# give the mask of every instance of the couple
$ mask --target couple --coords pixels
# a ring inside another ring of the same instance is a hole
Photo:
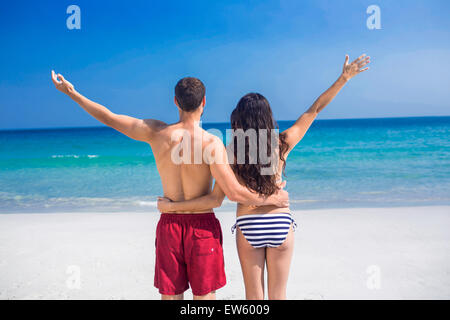
[[[228,154],[221,139],[203,130],[199,125],[205,106],[205,87],[199,79],[187,77],[180,80],[176,85],[174,102],[179,112],[179,122],[170,125],[155,119],[139,119],[113,113],[103,106],[88,99],[76,91],[71,83],[52,71],[52,80],[56,88],[69,96],[94,118],[133,139],[148,143],[152,149],[163,187],[164,197],[159,199],[158,207],[162,213],[156,231],[155,287],[159,289],[162,299],[181,299],[190,285],[195,299],[215,299],[215,291],[226,284],[222,246],[222,229],[212,210],[220,206],[225,196],[237,203],[236,238],[238,252],[243,274],[247,299],[264,299],[264,266],[267,265],[268,277],[268,299],[285,299],[288,276],[293,249],[293,228],[295,224],[289,210],[288,195],[281,180],[288,154],[303,137],[318,114],[336,95],[352,77],[368,69],[369,57],[363,55],[350,63],[347,54],[341,75],[291,127],[279,134],[275,148],[272,143],[262,146],[260,136],[270,134],[277,128],[269,103],[261,94],[251,93],[241,98],[231,117],[231,127],[235,130],[255,130],[258,140],[251,145],[250,139]],[[250,154],[256,145],[257,150],[264,147],[276,158],[272,174],[261,174],[267,166]],[[195,159],[195,148],[200,148],[203,157]],[[174,154],[180,156],[187,161],[174,161]],[[243,152],[245,161],[234,161],[240,157],[239,152]],[[213,178],[216,183],[212,191]]]

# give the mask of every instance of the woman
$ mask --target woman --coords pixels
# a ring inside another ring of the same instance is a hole
[[[363,55],[349,64],[349,58],[347,54],[342,73],[336,82],[317,99],[314,103],[291,127],[279,134],[277,143],[275,148],[270,138],[272,132],[277,128],[270,105],[265,97],[257,93],[250,93],[241,98],[231,117],[231,126],[234,131],[241,129],[245,132],[249,130],[255,130],[257,138],[253,143],[246,139],[244,148],[236,148],[236,137],[234,137],[234,161],[232,165],[233,170],[240,183],[249,189],[263,196],[270,196],[282,187],[281,180],[289,153],[303,137],[316,117],[332,100],[343,87],[349,79],[369,68],[363,68],[370,62],[370,58]],[[271,206],[263,206],[257,207],[238,204],[236,224],[233,228],[237,230],[236,239],[237,248],[243,274],[246,294],[247,299],[264,299],[264,269],[267,264],[268,294],[268,299],[286,299],[286,290],[290,266],[294,245],[294,239],[293,232],[295,224],[288,207],[282,208]],[[212,193],[189,201],[173,202],[161,197],[158,202],[158,207],[161,212],[167,212],[189,210],[198,210],[220,206],[224,198],[224,194],[216,183]],[[260,157],[256,156],[259,161],[250,161],[255,154],[250,154],[256,145],[259,156],[259,149],[265,147],[268,152],[278,160],[268,165],[263,164]],[[268,166],[273,170],[272,174],[261,174]],[[239,152],[243,152],[245,161],[239,161]],[[267,143],[258,139],[265,135]]]

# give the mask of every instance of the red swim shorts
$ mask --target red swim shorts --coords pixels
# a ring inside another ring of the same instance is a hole
[[[222,233],[220,224],[214,213],[194,214],[168,214],[162,213],[156,231],[156,255],[154,284],[161,294],[168,295],[176,295],[185,292],[191,286],[193,294],[200,297],[222,287],[226,284],[222,243]]]

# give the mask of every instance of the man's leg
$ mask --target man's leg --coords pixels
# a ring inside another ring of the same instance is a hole
[[[216,291],[213,291],[205,295],[199,296],[193,295],[193,299],[196,300],[216,300]]]
[[[183,300],[184,298],[184,293],[176,295],[161,295],[161,300]]]

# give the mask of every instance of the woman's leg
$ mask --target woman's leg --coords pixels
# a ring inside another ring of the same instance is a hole
[[[240,230],[236,227],[236,243],[245,285],[246,299],[251,300],[264,300],[264,276],[265,254],[265,248],[255,248],[250,245]]]
[[[266,255],[268,279],[268,296],[270,300],[282,300],[286,299],[286,290],[292,255],[293,255],[294,243],[294,236],[292,226],[284,243],[277,248],[267,248]]]

